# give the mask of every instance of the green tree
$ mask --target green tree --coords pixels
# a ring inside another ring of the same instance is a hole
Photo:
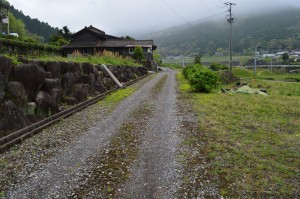
[[[153,57],[154,61],[158,63],[159,64],[161,64],[161,56],[158,51],[159,50],[155,50],[153,53]]]
[[[0,0],[0,4],[1,3],[5,5],[10,6],[10,3],[6,0]]]
[[[289,55],[286,53],[285,52],[282,56],[282,60],[285,62],[287,62],[289,58]]]
[[[121,38],[121,39],[128,40],[136,40],[132,37],[127,35],[127,36],[124,37],[123,35]]]
[[[69,43],[64,37],[58,34],[50,36],[49,40],[49,44],[52,45],[61,46],[65,45]]]
[[[194,59],[194,64],[201,64],[201,55],[196,55]]]
[[[50,36],[49,40],[49,44],[58,46],[62,46],[68,44],[70,42],[72,35],[72,34],[68,27],[66,26],[65,26],[61,29],[59,29],[58,33]]]
[[[136,46],[134,49],[133,56],[134,54],[134,57],[138,62],[144,59],[144,56],[143,51],[141,46]]]
[[[63,28],[59,30],[58,35],[62,36],[65,40],[70,41],[70,40],[72,36],[72,34],[70,30],[67,26],[64,26]]]
[[[222,49],[224,48],[217,48],[217,50],[216,50],[218,53],[218,55],[223,55],[224,50]]]
[[[18,19],[16,19],[9,11],[9,20],[10,32],[19,33],[17,34],[21,37],[25,36],[27,31],[26,30],[25,25],[22,20]]]

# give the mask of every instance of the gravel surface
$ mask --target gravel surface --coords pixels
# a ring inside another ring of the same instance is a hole
[[[29,172],[27,176],[23,177],[24,181],[17,182],[7,193],[7,198],[65,198],[70,192],[70,190],[76,189],[80,184],[79,182],[92,165],[87,161],[91,156],[96,156],[99,149],[107,147],[112,139],[118,132],[121,126],[130,116],[133,111],[142,103],[149,100],[155,94],[154,85],[167,74],[169,76],[167,82],[168,86],[164,86],[160,91],[159,97],[155,103],[154,117],[149,120],[150,122],[146,129],[152,129],[149,134],[145,135],[145,140],[140,159],[144,162],[146,168],[143,178],[150,184],[144,188],[146,194],[157,194],[161,188],[170,189],[172,183],[174,179],[175,157],[176,139],[169,135],[172,131],[174,121],[172,116],[175,116],[174,106],[176,97],[175,92],[175,73],[170,70],[159,74],[140,88],[137,92],[122,102],[111,114],[99,121],[99,123],[91,129],[81,134],[73,141],[66,146],[62,148],[60,152],[55,153],[52,158],[43,165],[41,165],[33,172]],[[169,144],[159,142],[163,139],[170,139]],[[165,147],[157,152],[152,152],[153,149],[160,149],[157,147]],[[154,142],[153,147],[148,148],[149,142]],[[151,160],[148,158],[155,158],[151,161],[145,162],[145,158]],[[156,139],[161,133],[163,133],[160,138]],[[31,164],[29,159],[26,165]],[[154,168],[154,177],[152,172]],[[162,191],[167,194],[167,191]],[[168,198],[166,194],[165,198]]]
[[[148,121],[148,123],[143,129],[142,143],[139,156],[131,170],[132,176],[120,187],[118,198],[175,198],[175,194],[180,184],[180,178],[179,174],[180,166],[176,160],[177,146],[180,141],[177,135],[178,129],[178,122],[176,119],[177,110],[176,103],[176,90],[175,71],[169,70],[165,83],[152,95],[153,100],[150,101],[155,104],[155,108],[151,117]]]
[[[189,156],[199,155],[193,153],[193,149],[182,144],[197,128],[197,120],[190,110],[191,106],[179,98],[176,91],[176,74],[174,70],[166,69],[166,70],[139,82],[138,90],[132,95],[121,102],[113,110],[104,108],[96,104],[49,128],[0,155],[0,196],[5,194],[4,198],[138,198],[192,198],[196,195],[200,198],[207,196],[214,198],[219,198],[216,188],[211,186],[209,182],[204,182],[201,186],[194,183],[205,170],[205,163],[190,167]],[[201,168],[195,173],[194,168]]]
[[[109,111],[104,108],[97,105],[92,106],[61,122],[45,130],[41,133],[29,139],[25,140],[22,144],[18,145],[0,156],[1,169],[0,173],[1,191],[9,198],[61,198],[64,194],[66,187],[75,184],[77,179],[75,175],[70,175],[71,173],[78,174],[80,169],[85,170],[83,165],[87,156],[95,151],[94,147],[100,148],[105,146],[121,122],[126,119],[131,110],[147,97],[146,91],[150,89],[155,79],[149,81],[152,78],[147,78],[149,82],[143,85],[141,89],[125,101],[119,105],[113,113],[109,115]],[[143,79],[141,83],[146,82]]]

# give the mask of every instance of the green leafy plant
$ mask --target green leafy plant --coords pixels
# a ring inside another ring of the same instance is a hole
[[[214,89],[218,88],[220,84],[219,77],[217,73],[213,71],[198,64],[190,66],[189,66],[183,69],[183,74],[185,77],[189,82],[191,86],[191,89],[196,92],[209,93],[213,91]]]
[[[14,38],[10,39],[12,37],[10,36],[2,37],[4,36],[0,37],[0,42],[1,48],[4,48],[11,49],[13,53],[18,54],[30,54],[34,53],[43,54],[52,54],[50,53],[59,54],[60,52],[60,47],[51,45],[39,44],[41,43],[28,42],[22,41],[22,40],[18,38]]]
[[[133,51],[134,55],[134,58],[138,61],[140,61],[144,59],[144,57],[143,50],[141,46],[136,46],[134,49],[134,53]]]

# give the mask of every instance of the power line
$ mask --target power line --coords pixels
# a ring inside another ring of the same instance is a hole
[[[214,11],[205,3],[206,2],[201,0],[199,1],[203,3],[202,4],[206,7],[212,12]]]
[[[205,20],[219,16],[220,16],[226,13],[227,11],[225,12],[217,13],[217,14],[209,16],[199,19],[196,21],[192,23],[187,22],[187,24],[185,21],[185,24],[189,26],[195,30],[197,31],[201,31],[200,30],[197,26],[193,25],[193,23],[198,25],[205,22]],[[163,33],[169,30],[170,29],[169,27],[166,31],[166,29],[154,32],[157,34],[158,33]],[[143,35],[148,35],[144,33]]]
[[[174,9],[164,0],[160,0],[172,11],[180,18],[186,23],[188,24],[190,23],[186,20],[184,19],[186,18],[184,18]]]
[[[198,27],[194,25],[189,22],[182,16],[172,7],[164,0],[160,0],[165,4],[165,6],[173,12],[174,12],[174,14],[182,20],[185,24],[189,26],[193,29],[198,33],[201,33],[201,31]],[[199,22],[214,17],[218,17],[223,14],[227,12],[223,12],[221,13],[220,13],[210,16],[203,18],[197,21],[198,22],[197,24],[201,23],[203,22]],[[206,2],[201,2],[211,11],[214,11],[206,4],[204,3]],[[206,37],[208,37],[208,35],[206,34],[203,35]],[[161,31],[158,32],[165,32],[165,30]],[[220,0],[219,0],[220,2],[222,1]]]
[[[213,9],[212,9],[207,5],[205,1],[200,0],[204,6],[208,8],[211,12],[214,12]],[[221,19],[219,16],[218,17]]]
[[[181,19],[182,19],[183,22],[188,25],[194,29],[198,32],[199,30],[198,28],[189,22],[183,17],[173,8],[164,0],[160,0],[173,12]],[[225,13],[223,12],[221,13],[220,13],[210,16],[206,17],[201,19],[201,21],[207,19],[214,17],[215,17],[219,16],[218,17],[223,14]],[[208,9],[212,10],[208,7],[207,5]]]

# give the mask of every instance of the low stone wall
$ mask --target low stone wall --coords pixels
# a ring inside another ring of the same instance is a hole
[[[23,64],[17,65],[13,65],[11,59],[0,56],[0,137],[38,121],[48,116],[56,113],[62,110],[64,105],[74,105],[85,100],[90,96],[94,96],[103,93],[116,87],[115,83],[112,80],[100,66],[87,63],[62,62],[52,61],[47,62],[36,60],[35,61],[21,60]],[[137,67],[109,66],[109,68],[119,81],[124,83],[137,78],[147,73],[147,67]]]

